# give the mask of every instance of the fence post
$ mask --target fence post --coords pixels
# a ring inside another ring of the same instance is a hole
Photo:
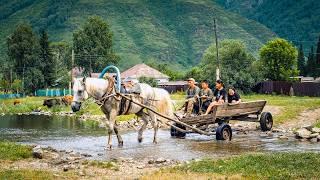
[[[46,96],[48,96],[48,87],[46,90]]]

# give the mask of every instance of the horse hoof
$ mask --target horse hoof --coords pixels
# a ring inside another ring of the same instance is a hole
[[[141,143],[143,138],[138,138],[138,142]]]
[[[118,147],[123,147],[123,142],[119,142]]]
[[[157,141],[153,141],[154,144],[157,144]]]
[[[104,149],[106,150],[110,150],[108,151],[112,150],[112,145],[107,145],[108,146]]]

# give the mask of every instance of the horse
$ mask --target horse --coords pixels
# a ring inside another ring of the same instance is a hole
[[[119,147],[123,147],[123,141],[118,131],[118,128],[116,122],[116,116],[121,115],[135,114],[143,120],[143,124],[138,132],[138,142],[142,143],[142,139],[143,132],[146,128],[148,121],[151,121],[154,131],[153,143],[157,144],[157,139],[158,123],[156,114],[132,102],[133,101],[138,102],[149,107],[158,112],[166,115],[170,117],[174,117],[173,113],[172,102],[171,98],[169,94],[166,90],[159,88],[154,88],[147,84],[139,83],[142,92],[138,95],[128,94],[132,101],[126,99],[118,95],[115,87],[115,83],[113,78],[104,79],[96,78],[75,78],[74,80],[73,91],[74,95],[71,105],[73,112],[79,111],[81,107],[81,103],[90,97],[93,97],[96,101],[100,101],[100,103],[103,98],[100,108],[105,115],[106,119],[104,122],[106,126],[105,126],[108,133],[108,146],[110,150],[112,147],[112,139],[111,139],[113,131],[114,131],[117,137]]]

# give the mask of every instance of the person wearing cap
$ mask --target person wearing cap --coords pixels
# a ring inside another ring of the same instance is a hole
[[[226,102],[227,97],[227,93],[225,89],[224,90],[224,85],[222,80],[217,80],[216,82],[216,86],[215,86],[216,88],[214,92],[214,100],[209,106],[207,109],[206,113],[203,115],[205,115],[209,114],[214,106],[222,104]]]
[[[194,106],[194,105],[197,101],[199,97],[200,88],[195,84],[195,79],[193,78],[189,78],[188,80],[187,78],[188,86],[189,86],[186,92],[187,97],[186,98],[186,106],[185,113],[186,111],[186,116],[190,116],[192,113]]]

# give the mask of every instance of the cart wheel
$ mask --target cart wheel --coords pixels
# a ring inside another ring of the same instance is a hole
[[[219,140],[229,140],[229,142],[232,138],[232,131],[231,127],[227,124],[226,123],[222,123],[216,130],[216,139]]]
[[[178,130],[172,127],[170,129],[170,133],[172,137],[183,138],[186,136],[186,133],[178,131]],[[183,126],[179,124],[174,123],[174,127],[175,126],[181,129],[185,130],[187,129]]]
[[[171,137],[175,137],[177,133],[177,130],[171,126],[170,131]]]
[[[262,132],[263,131],[270,131],[272,129],[273,123],[273,118],[271,113],[269,112],[263,112],[261,115],[260,120],[260,124]]]

